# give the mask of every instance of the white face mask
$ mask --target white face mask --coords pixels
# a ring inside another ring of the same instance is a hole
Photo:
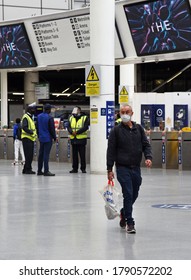
[[[130,121],[131,121],[131,116],[127,114],[122,114],[121,117],[122,122],[126,123]]]

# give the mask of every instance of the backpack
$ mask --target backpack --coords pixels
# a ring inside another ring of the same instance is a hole
[[[21,140],[21,136],[22,130],[21,126],[19,123],[17,130],[16,136],[18,140]]]

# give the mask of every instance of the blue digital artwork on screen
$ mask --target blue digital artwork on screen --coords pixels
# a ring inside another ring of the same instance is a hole
[[[136,51],[138,56],[175,52],[182,51],[191,50],[191,18],[190,5],[188,1],[184,0],[160,0],[158,1],[147,1],[128,5],[124,5],[125,12],[130,29]]]
[[[36,61],[34,57],[30,43],[23,24],[16,24],[14,25],[0,26],[0,68],[14,68],[31,67],[35,67],[36,65]]]

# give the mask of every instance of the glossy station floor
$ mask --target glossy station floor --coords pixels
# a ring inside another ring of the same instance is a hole
[[[191,171],[185,171],[154,169],[149,170],[142,168],[143,182],[138,199],[134,208],[134,215],[137,231],[136,235],[129,235],[119,228],[119,219],[107,220],[104,210],[104,202],[98,191],[104,186],[107,180],[105,175],[89,174],[89,166],[86,174],[69,174],[72,165],[65,163],[50,163],[50,171],[56,173],[56,177],[48,177],[32,175],[22,175],[22,166],[11,166],[11,161],[0,160],[0,260],[7,260],[84,260],[107,260],[111,259],[122,260],[162,260],[191,259]],[[37,164],[33,161],[33,169],[36,170]],[[154,206],[163,205],[160,207],[152,207]]]

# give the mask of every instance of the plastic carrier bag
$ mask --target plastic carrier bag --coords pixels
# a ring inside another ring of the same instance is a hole
[[[108,181],[108,183],[103,189],[99,191],[103,198],[105,202],[105,212],[108,219],[110,220],[114,219],[120,215],[119,206],[118,208],[120,193],[115,185],[114,186],[114,181]]]

